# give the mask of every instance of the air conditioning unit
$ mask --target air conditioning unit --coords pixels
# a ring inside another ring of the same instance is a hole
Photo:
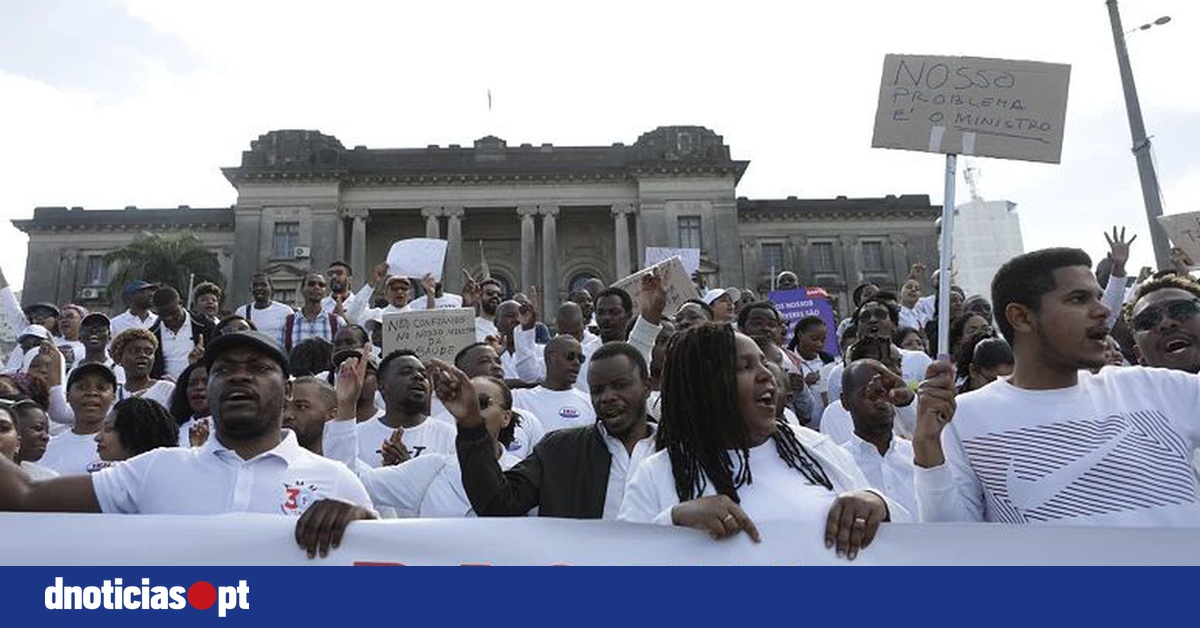
[[[103,298],[104,294],[104,290],[102,288],[91,287],[87,288],[82,288],[80,291],[80,300],[95,300]]]
[[[311,255],[311,248],[303,246],[298,246],[294,248],[294,252],[293,257],[297,259],[308,259]]]

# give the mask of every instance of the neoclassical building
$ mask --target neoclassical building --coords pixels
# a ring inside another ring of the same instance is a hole
[[[915,260],[936,261],[936,219],[940,212],[924,194],[865,198],[751,200],[737,197],[736,188],[750,162],[733,159],[721,136],[701,126],[671,126],[644,133],[631,145],[562,147],[549,144],[510,146],[502,139],[488,135],[467,147],[456,145],[400,149],[347,148],[336,138],[316,131],[274,130],[253,141],[238,165],[221,169],[237,193],[237,203],[228,208],[85,210],[81,208],[37,207],[31,219],[12,221],[30,237],[24,301],[82,302],[119,311],[103,289],[108,275],[99,258],[140,231],[197,233],[218,255],[228,286],[227,308],[247,300],[251,273],[263,268],[273,275],[278,299],[292,302],[303,271],[340,259],[348,261],[361,283],[397,240],[418,236],[448,240],[444,282],[449,292],[461,289],[461,268],[478,274],[484,266],[512,291],[535,285],[554,304],[593,275],[609,283],[641,268],[645,246],[702,249],[701,270],[710,285],[767,288],[773,270],[794,269],[807,285],[820,285],[843,299],[863,279],[895,289]]]

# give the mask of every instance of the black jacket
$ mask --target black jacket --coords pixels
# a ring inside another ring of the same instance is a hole
[[[149,377],[156,379],[161,379],[165,373],[165,361],[162,348],[162,323],[160,319],[148,330],[155,335],[158,341],[155,356],[155,360]],[[193,343],[197,343],[202,335],[206,344],[212,341],[215,335],[215,326],[205,320],[188,315],[191,322],[191,339]]]
[[[533,449],[529,456],[507,471],[501,472],[495,453],[494,441],[484,427],[459,430],[456,445],[462,472],[463,486],[477,516],[521,516],[538,506],[540,516],[585,519],[600,519],[603,514],[611,462],[611,455],[603,439],[599,422],[588,426],[556,430],[546,435]]]

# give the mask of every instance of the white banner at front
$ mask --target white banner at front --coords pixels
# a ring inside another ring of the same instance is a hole
[[[294,519],[272,515],[170,516],[84,515],[0,513],[0,565],[359,565],[376,564],[429,565],[937,565],[1200,565],[1200,529],[1113,528],[987,524],[884,524],[873,544],[850,563],[823,546],[823,524],[759,523],[764,541],[755,545],[744,534],[718,542],[701,532],[674,527],[612,522],[530,518],[492,519],[421,519],[357,522],[351,525],[341,545],[326,559],[309,560],[294,540]]]

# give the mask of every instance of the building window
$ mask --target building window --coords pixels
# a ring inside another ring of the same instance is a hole
[[[277,259],[291,259],[294,255],[295,249],[299,244],[299,222],[277,222],[274,224],[273,241],[273,257]]]
[[[87,258],[85,285],[90,286],[102,286],[107,284],[108,280],[108,269],[107,265],[103,263],[102,256],[96,255],[92,255]]]
[[[878,241],[865,241],[861,242],[863,270],[865,272],[882,272],[886,271],[884,259],[883,243]]]
[[[684,248],[701,249],[702,236],[701,227],[701,216],[680,216],[678,219],[679,243],[680,248]]]
[[[831,274],[836,272],[834,252],[834,247],[832,242],[818,242],[810,244],[810,264],[813,272]]]
[[[761,243],[761,267],[760,272],[774,275],[785,269],[783,255],[783,243]]]

